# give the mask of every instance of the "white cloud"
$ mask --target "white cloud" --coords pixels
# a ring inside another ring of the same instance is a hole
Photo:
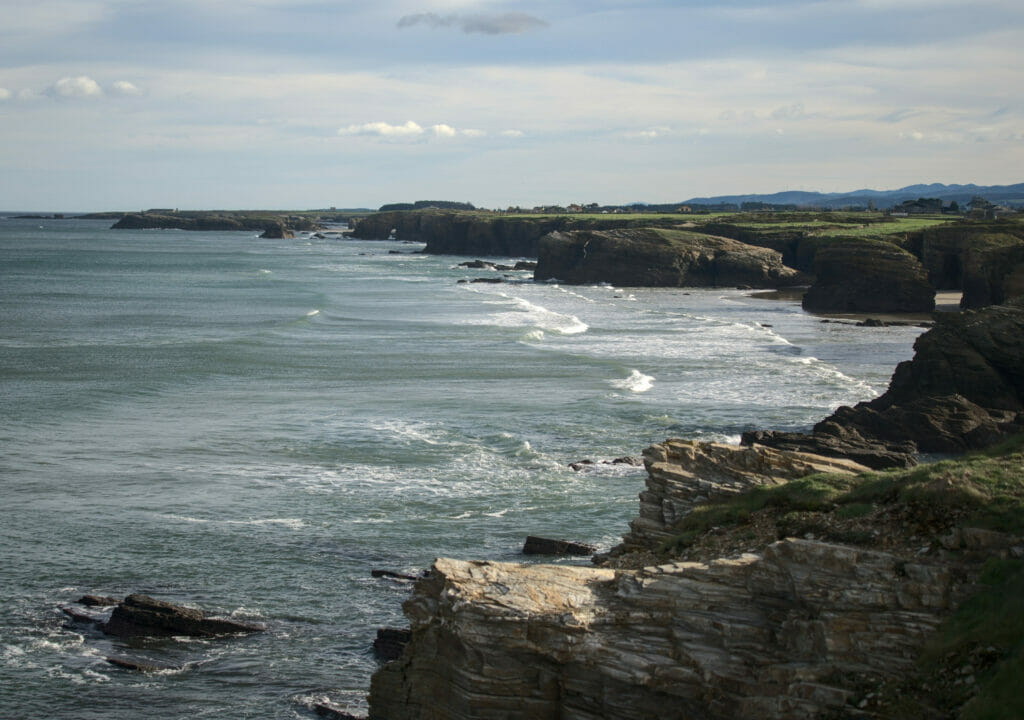
[[[483,137],[487,135],[486,131],[477,129],[466,129],[462,131],[462,135],[472,138],[476,138]]]
[[[433,28],[459,27],[463,32],[492,35],[521,33],[546,27],[547,23],[537,18],[518,12],[490,15],[475,14],[471,15],[442,15],[427,12],[403,16],[397,23],[397,28],[405,28],[423,24]]]
[[[0,101],[6,100],[11,97],[11,92],[4,88],[0,88]]]
[[[87,76],[82,75],[77,77],[67,77],[59,79],[50,89],[50,93],[56,96],[66,98],[78,98],[97,97],[103,95],[103,90],[97,82]]]
[[[516,138],[523,137],[524,135],[523,131],[512,129],[501,131],[501,135],[505,137]]]
[[[402,125],[392,125],[385,122],[375,122],[352,125],[338,130],[338,135],[365,135],[402,138],[415,137],[422,135],[424,131],[420,125],[411,120]]]
[[[444,137],[448,138],[457,136],[457,131],[452,127],[446,124],[438,124],[432,126],[432,130],[437,137]]]
[[[115,94],[126,96],[131,96],[140,95],[141,93],[140,89],[132,83],[127,81],[117,81],[112,84],[112,89]]]

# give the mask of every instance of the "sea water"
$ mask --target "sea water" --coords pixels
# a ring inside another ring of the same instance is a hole
[[[644,469],[606,462],[672,436],[734,442],[748,428],[805,429],[837,407],[872,397],[883,391],[897,362],[910,358],[919,327],[862,328],[822,321],[793,303],[762,299],[734,289],[648,289],[533,283],[528,272],[509,273],[505,283],[458,282],[501,273],[458,267],[466,258],[422,254],[420,245],[301,237],[275,241],[244,232],[114,231],[104,221],[0,219],[0,665],[0,718],[310,718],[313,703],[326,700],[360,713],[376,661],[371,648],[376,627],[401,625],[408,584],[370,577],[372,568],[416,574],[438,556],[516,561],[528,533],[612,547],[637,511]],[[236,638],[123,641],[68,622],[59,609],[86,593],[122,596],[136,591],[268,626],[265,633]],[[104,661],[110,655],[173,668],[153,675],[126,671]],[[584,458],[596,463],[578,473],[567,466]]]

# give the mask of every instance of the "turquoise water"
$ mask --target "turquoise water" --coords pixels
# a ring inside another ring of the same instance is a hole
[[[456,267],[463,258],[415,254],[421,245],[310,239],[262,240],[249,233],[108,230],[108,221],[0,220],[0,578],[6,599],[0,621],[0,716],[24,718],[309,718],[311,703],[325,699],[361,712],[375,662],[371,648],[376,627],[401,624],[406,586],[369,576],[374,567],[415,573],[440,555],[517,561],[526,534],[564,537],[610,548],[628,528],[644,478],[642,468],[600,464],[577,474],[566,465],[579,459],[611,460],[673,435],[735,441],[746,428],[805,429],[837,406],[876,396],[884,388],[896,363],[910,357],[918,328],[861,328],[820,322],[794,304],[757,299],[739,290],[629,289],[532,283],[527,272],[502,285],[457,282],[489,273]],[[118,596],[136,591],[268,624],[266,634],[212,641],[177,639],[129,644],[65,622],[59,608],[85,592]],[[110,654],[183,669],[152,675],[133,674],[105,663]]]

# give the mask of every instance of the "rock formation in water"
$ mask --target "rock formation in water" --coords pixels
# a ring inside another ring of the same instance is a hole
[[[719,286],[778,287],[799,283],[799,273],[783,265],[780,252],[746,244],[730,239],[681,230],[645,228],[599,231],[554,232],[541,238],[535,280],[556,279],[563,282],[577,284],[606,282],[622,286],[674,287]]]
[[[99,627],[106,634],[123,637],[146,636],[165,636],[180,635],[205,637],[228,634],[259,632],[266,629],[262,624],[246,623],[211,615],[201,610],[177,605],[139,594],[131,594],[115,607],[109,619]]]
[[[841,239],[819,249],[814,260],[815,281],[802,299],[804,309],[813,312],[840,313],[882,312],[931,312],[934,308],[935,289],[929,284],[926,271],[913,255],[892,244],[878,241]]]
[[[309,218],[298,216],[283,216],[279,214],[234,212],[186,212],[167,214],[146,212],[125,215],[113,225],[111,229],[177,229],[195,231],[263,231],[281,224],[290,230],[313,231],[321,228],[318,224]]]

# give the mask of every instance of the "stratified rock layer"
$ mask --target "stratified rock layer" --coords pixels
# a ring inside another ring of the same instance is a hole
[[[742,286],[770,288],[796,284],[800,275],[783,264],[781,253],[771,249],[749,245],[732,239],[678,230],[639,228],[601,231],[554,232],[542,238],[539,244],[535,280],[556,279],[563,282],[577,284],[605,282],[623,286],[680,287],[709,286]]]
[[[644,450],[644,460],[648,473],[645,492],[640,493],[640,514],[630,523],[631,531],[624,539],[624,550],[640,550],[654,547],[673,536],[673,527],[696,505],[721,496],[736,494],[760,485],[776,485],[791,479],[822,472],[851,474],[868,470],[865,466],[849,460],[821,456],[803,452],[788,452],[765,447],[743,447],[678,439],[671,439]]]
[[[856,674],[877,679],[895,677],[910,668],[925,637],[963,594],[956,573],[946,566],[906,561],[893,555],[791,538],[769,546],[764,553],[708,563],[675,563],[635,571],[437,559],[429,578],[420,582],[404,609],[412,624],[412,642],[403,655],[373,675],[370,698],[370,718],[437,720],[480,718],[573,718],[579,720],[673,718],[729,719],[810,718],[844,708],[852,690],[844,683]]]

